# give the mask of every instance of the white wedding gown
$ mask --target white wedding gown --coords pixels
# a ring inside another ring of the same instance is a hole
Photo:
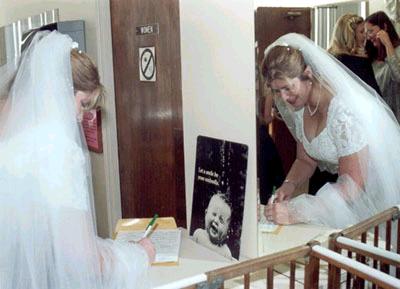
[[[148,258],[143,248],[135,244],[97,238],[92,213],[92,185],[90,161],[82,131],[76,117],[70,60],[72,41],[69,37],[55,32],[38,32],[23,56],[12,88],[0,116],[0,289],[142,289],[148,286],[147,280]]]
[[[340,97],[333,97],[328,107],[326,126],[316,137],[310,140],[306,137],[303,123],[304,108],[294,113],[296,126],[296,137],[303,145],[305,150],[310,157],[316,160],[321,171],[325,170],[333,174],[338,174],[339,158],[344,157],[356,153],[360,151],[368,146],[363,133],[363,130],[358,119],[350,110],[346,108]],[[355,200],[342,198],[341,188],[334,184],[327,184],[319,190],[316,196],[303,195],[293,200],[290,204],[296,215],[301,220],[324,225],[335,228],[343,228],[361,221],[365,215],[361,210],[374,210],[373,204],[369,204],[369,209],[363,206],[360,190],[349,176],[339,176],[338,183],[344,184],[347,190],[351,187],[351,192],[357,191]],[[354,210],[354,207],[359,207],[359,210]]]
[[[386,209],[400,204],[400,129],[397,121],[390,109],[374,91],[349,70],[329,54],[303,35],[292,33],[281,37],[267,48],[265,54],[275,45],[288,46],[298,49],[302,52],[305,62],[319,80],[333,95],[328,108],[326,127],[314,139],[310,140],[304,135],[303,118],[304,109],[295,112],[280,98],[275,99],[276,104],[287,126],[297,140],[302,143],[307,154],[318,162],[319,169],[338,174],[339,158],[358,153],[358,164],[363,182],[363,186],[359,187],[348,174],[340,174],[336,183],[327,183],[314,196],[303,194],[290,200],[288,204],[290,213],[294,215],[297,220],[304,222],[318,224],[340,229],[350,226],[368,218]]]

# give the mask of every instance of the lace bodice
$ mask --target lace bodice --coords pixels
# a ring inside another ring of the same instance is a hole
[[[367,144],[359,122],[352,112],[345,107],[339,97],[333,97],[329,105],[326,126],[317,136],[310,141],[306,137],[304,131],[304,124],[303,117],[305,108],[295,113],[296,138],[303,144],[305,150],[309,156],[318,161],[318,166],[321,170],[325,170],[331,173],[338,173],[338,168],[339,158],[350,155],[361,150]]]

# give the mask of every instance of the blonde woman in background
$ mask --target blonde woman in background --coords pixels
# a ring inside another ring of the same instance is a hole
[[[341,16],[337,21],[335,25],[330,46],[327,51],[335,56],[335,57],[362,80],[371,87],[379,94],[381,93],[373,71],[371,61],[368,57],[365,50],[366,35],[365,30],[365,26],[363,18],[355,14],[348,13]]]

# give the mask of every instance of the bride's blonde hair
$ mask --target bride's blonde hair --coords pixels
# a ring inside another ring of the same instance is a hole
[[[274,79],[282,79],[299,77],[301,79],[309,79],[303,73],[306,68],[306,64],[303,56],[300,50],[293,48],[289,46],[279,46],[279,45],[270,49],[267,54],[264,58],[261,67],[262,75],[268,86]]]
[[[104,92],[104,88],[100,81],[99,73],[97,68],[87,54],[83,52],[76,49],[71,49],[71,64],[73,83],[74,91],[80,91],[87,92],[91,93],[97,90],[100,92],[93,97],[90,101],[83,109],[88,110],[94,108],[97,106]]]
[[[79,50],[74,48],[72,49],[70,54],[72,75],[73,83],[74,93],[79,90],[85,92],[91,93],[98,89],[99,94],[92,98],[88,104],[83,107],[84,110],[89,110],[94,108],[99,105],[100,101],[105,93],[105,90],[103,86],[100,81],[100,78],[98,70],[96,66],[87,54]],[[34,30],[25,38],[24,42],[24,46],[22,48],[22,52],[24,52],[31,42],[34,36],[39,30]],[[15,73],[8,82],[6,86],[6,92],[8,93],[11,89],[15,81],[16,73]],[[0,94],[0,103],[5,96]]]

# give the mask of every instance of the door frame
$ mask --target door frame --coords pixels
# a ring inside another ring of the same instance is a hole
[[[103,119],[104,118],[102,129],[103,139],[104,169],[106,189],[106,196],[108,228],[108,233],[111,237],[118,219],[122,217],[120,187],[118,155],[117,129],[116,124],[116,113],[114,83],[113,56],[112,46],[111,25],[110,0],[96,0],[97,14],[97,27],[96,31],[97,35],[97,48],[98,60],[97,65],[102,78],[102,82],[107,89],[107,95],[104,99]]]

